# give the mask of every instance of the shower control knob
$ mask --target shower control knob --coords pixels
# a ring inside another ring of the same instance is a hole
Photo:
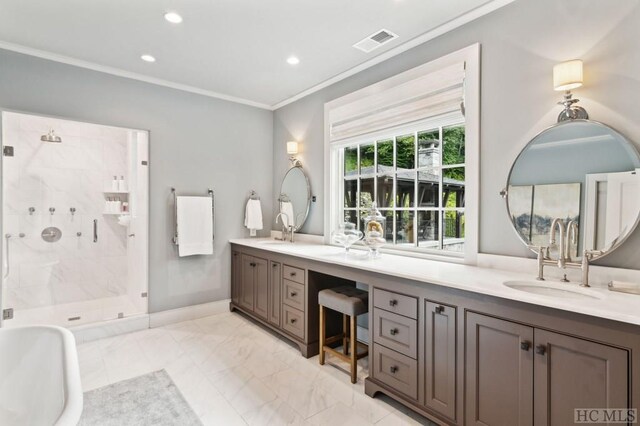
[[[129,234],[128,237],[135,237],[135,233],[131,233],[133,234]]]
[[[53,215],[56,209],[54,207],[50,207],[49,210],[50,214]]]
[[[79,237],[83,236],[82,235],[82,232],[78,232],[75,234]]]

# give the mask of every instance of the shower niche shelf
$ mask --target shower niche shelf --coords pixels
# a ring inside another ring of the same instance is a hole
[[[122,191],[108,190],[104,190],[103,193],[106,194],[115,194],[128,195],[129,193],[129,191]]]

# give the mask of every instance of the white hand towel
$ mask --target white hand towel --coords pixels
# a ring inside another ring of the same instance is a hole
[[[261,205],[260,200],[249,199],[246,206],[245,213],[245,219],[244,224],[250,231],[251,236],[256,236],[256,230],[263,230],[263,222]]]
[[[295,226],[295,223],[296,219],[294,215],[294,213],[293,206],[291,202],[282,202],[280,207],[283,214],[281,217],[283,221],[284,226],[287,227],[291,224]]]
[[[177,205],[178,249],[179,256],[186,256],[203,254],[208,255],[213,254],[213,235],[212,212],[212,201],[211,197],[186,196],[178,196],[176,201]]]

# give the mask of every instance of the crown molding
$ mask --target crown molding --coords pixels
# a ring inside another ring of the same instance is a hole
[[[268,110],[273,110],[272,106],[262,103],[191,86],[145,75],[95,63],[41,50],[12,43],[0,41],[0,49],[11,51],[70,65],[92,70],[125,78],[131,79],[178,90],[236,103]]]

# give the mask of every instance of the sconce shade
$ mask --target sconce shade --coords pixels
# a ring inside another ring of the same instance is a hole
[[[554,66],[553,71],[553,77],[554,89],[557,91],[568,91],[582,86],[583,82],[583,64],[581,60],[572,60],[560,63]]]
[[[298,142],[294,141],[291,141],[287,142],[287,154],[292,155],[294,155],[298,153]]]

